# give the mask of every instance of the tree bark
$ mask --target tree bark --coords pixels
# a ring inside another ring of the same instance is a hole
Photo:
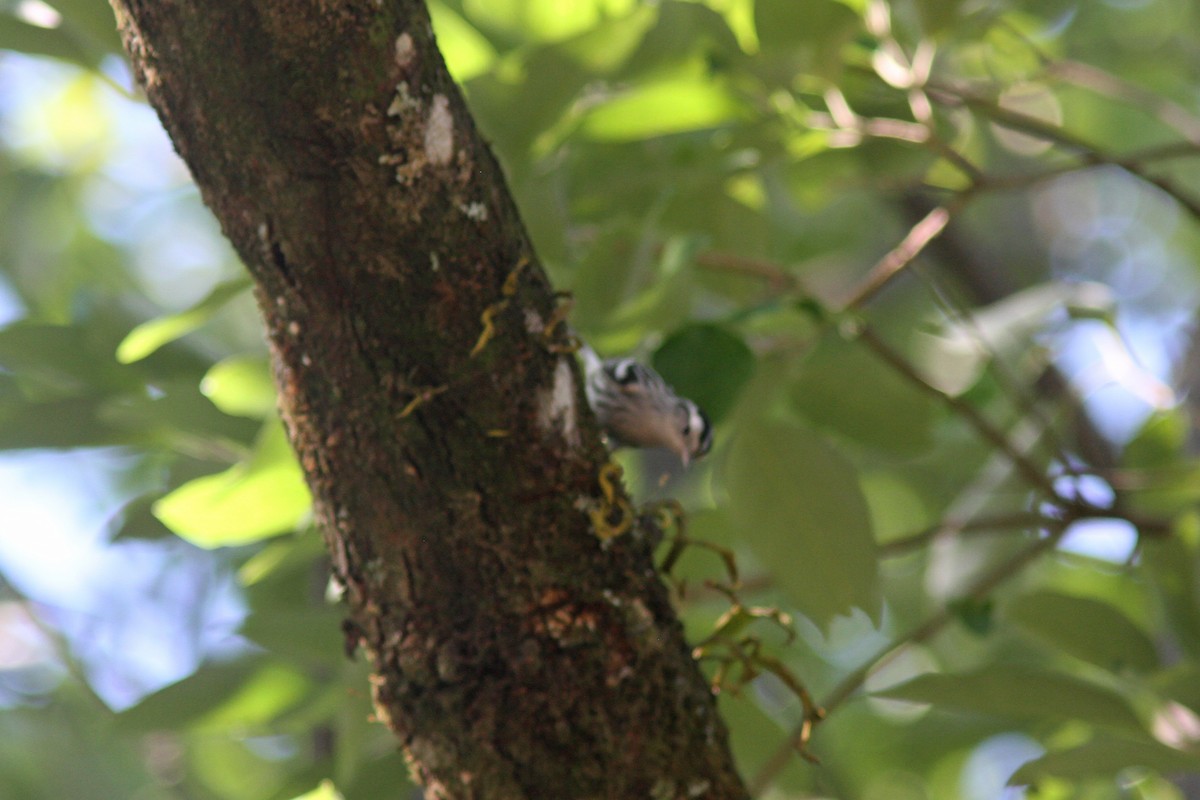
[[[480,137],[437,51],[425,7],[414,0],[112,0],[137,76],[214,213],[253,276],[273,355],[282,412],[315,500],[315,511],[348,599],[351,637],[375,660],[375,704],[400,741],[430,796],[452,798],[738,798],[747,796],[731,764],[726,733],[650,559],[654,530],[646,519],[607,542],[592,527],[627,513],[622,489],[608,499],[598,478],[606,457],[579,389],[578,371],[556,319],[556,299],[534,256],[500,170]]]

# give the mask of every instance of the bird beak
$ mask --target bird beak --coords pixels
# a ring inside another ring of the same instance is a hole
[[[689,455],[686,449],[685,449],[680,452],[680,457],[685,470],[689,465]]]

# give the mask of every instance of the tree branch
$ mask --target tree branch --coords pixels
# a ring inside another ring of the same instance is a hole
[[[556,318],[556,298],[535,259],[498,165],[478,134],[434,44],[429,18],[419,1],[355,2],[113,0],[124,39],[139,79],[209,204],[252,275],[268,332],[284,419],[315,499],[315,510],[348,600],[352,632],[374,661],[377,714],[394,730],[431,797],[744,797],[707,684],[693,660],[650,557],[648,522],[607,543],[595,536],[588,514],[614,502],[597,480],[606,458]]]

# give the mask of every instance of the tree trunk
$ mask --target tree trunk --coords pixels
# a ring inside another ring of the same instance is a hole
[[[592,525],[628,512],[622,493],[607,499],[598,476],[606,458],[555,315],[556,299],[535,258],[496,162],[477,132],[435,46],[426,9],[415,0],[112,0],[135,70],[201,191],[252,274],[269,335],[284,418],[309,483],[336,572],[347,588],[351,634],[375,660],[375,701],[432,796],[460,798],[737,798],[747,796],[731,764],[726,733],[652,564],[649,521],[605,543]]]

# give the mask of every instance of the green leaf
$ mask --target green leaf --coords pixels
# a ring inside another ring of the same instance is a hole
[[[1006,610],[1006,617],[1024,630],[1048,645],[1108,670],[1117,671],[1128,669],[1144,672],[1156,669],[1158,664],[1157,650],[1148,635],[1126,616],[1110,604],[1094,599],[1071,596],[1048,591],[1041,591],[1019,597]]]
[[[117,715],[116,722],[119,731],[148,732],[162,729],[179,730],[208,714],[213,708],[235,696],[247,685],[253,675],[265,665],[266,659],[260,656],[253,656],[226,663],[203,664],[196,672],[143,698],[140,702]]]
[[[991,632],[994,626],[994,602],[989,599],[981,600],[973,598],[964,598],[951,603],[947,606],[958,618],[967,629],[980,636],[985,636]]]
[[[293,800],[343,800],[343,796],[337,791],[332,781],[328,780],[323,780],[316,788],[301,795],[296,796]]]
[[[243,623],[240,632],[247,638],[278,656],[294,661],[334,664],[345,657],[343,651],[344,646],[340,631],[340,624],[345,612],[333,607],[309,607],[290,610],[271,609],[250,614]]]
[[[892,370],[882,367],[876,358],[861,346],[831,332],[823,337],[804,360],[791,392],[795,407],[812,422],[859,443],[884,451],[906,456],[916,455],[927,451],[933,443],[933,425],[939,410],[935,401],[909,384]]]
[[[443,3],[437,1],[428,3],[428,8],[437,39],[437,44],[450,72],[458,82],[465,82],[489,70],[495,61],[497,54],[489,41],[474,27],[462,17]]]
[[[1140,767],[1167,773],[1200,771],[1200,755],[1171,748],[1152,739],[1101,735],[1081,746],[1048,754],[1022,765],[1009,779],[1009,785],[1031,785],[1049,778],[1076,780],[1105,776],[1109,777],[1128,767]]]
[[[634,141],[685,132],[715,128],[734,121],[743,113],[743,107],[734,94],[707,76],[664,79],[639,85],[597,106],[584,117],[583,129],[591,138],[607,141]]]
[[[754,4],[754,23],[764,57],[775,62],[775,73],[783,80],[783,67],[790,67],[793,72],[815,73],[826,78],[836,78],[844,68],[842,49],[861,30],[861,21],[846,5],[832,0],[757,0]]]
[[[216,364],[207,372],[200,385],[200,390],[218,408],[227,414],[262,419],[275,411],[277,402],[276,390],[271,377],[269,364],[266,358],[254,355],[239,355],[224,359]]]
[[[89,70],[96,69],[105,53],[87,39],[73,32],[69,26],[45,29],[0,12],[0,50],[9,50],[34,55],[47,56],[63,61],[70,62]]]
[[[191,444],[218,449],[231,446],[241,448],[254,437],[257,426],[252,422],[223,413],[207,398],[200,393],[193,378],[187,379],[171,379],[158,382],[154,385],[155,392],[140,391],[110,398],[99,411],[99,419],[105,423],[124,428],[144,440],[156,439],[178,446],[185,438]]]
[[[881,697],[929,703],[939,708],[1033,720],[1078,720],[1103,727],[1140,731],[1144,728],[1124,698],[1107,689],[1066,675],[1013,664],[993,664],[977,672],[965,674],[927,674],[877,693]]]
[[[877,564],[868,508],[853,466],[815,432],[779,422],[758,424],[740,433],[733,442],[725,473],[731,519],[762,562],[773,571],[777,584],[811,619],[824,626],[837,614],[847,614],[856,606],[876,618],[880,610]]]
[[[43,403],[19,403],[0,409],[0,450],[17,450],[21,449],[91,447],[139,443],[145,439],[140,434],[115,427],[100,421],[99,414],[103,401],[97,398],[83,397]]]
[[[117,348],[117,360],[126,364],[138,361],[148,356],[164,345],[189,333],[205,323],[230,300],[246,291],[251,285],[250,278],[238,278],[217,284],[206,297],[189,309],[140,324],[129,333]]]
[[[740,337],[715,324],[692,324],[679,329],[666,340],[653,355],[653,365],[681,395],[692,399],[704,409],[714,423],[724,418],[733,407],[739,392],[752,375],[755,367],[754,355]]]
[[[1174,638],[1194,660],[1200,661],[1200,571],[1197,567],[1197,555],[1194,549],[1177,537],[1143,539],[1142,554],[1150,583],[1157,595]]]
[[[62,13],[64,26],[78,35],[85,36],[94,49],[124,56],[117,28],[117,24],[111,4],[92,0],[55,0],[51,5]]]
[[[1191,426],[1189,415],[1183,408],[1174,408],[1155,412],[1149,416],[1126,446],[1122,458],[1122,467],[1136,469],[1149,469],[1177,465],[1182,462]]]
[[[13,373],[27,396],[34,400],[63,398],[69,395],[91,394],[106,390],[124,390],[141,386],[140,378],[119,365],[106,353],[98,352],[97,331],[85,325],[58,325],[28,322],[18,322],[0,330],[0,367]]]
[[[245,544],[295,529],[311,508],[311,499],[279,419],[271,419],[266,422],[251,459],[223,472],[189,481],[154,504],[154,515],[180,536],[198,546],[208,548]]]

